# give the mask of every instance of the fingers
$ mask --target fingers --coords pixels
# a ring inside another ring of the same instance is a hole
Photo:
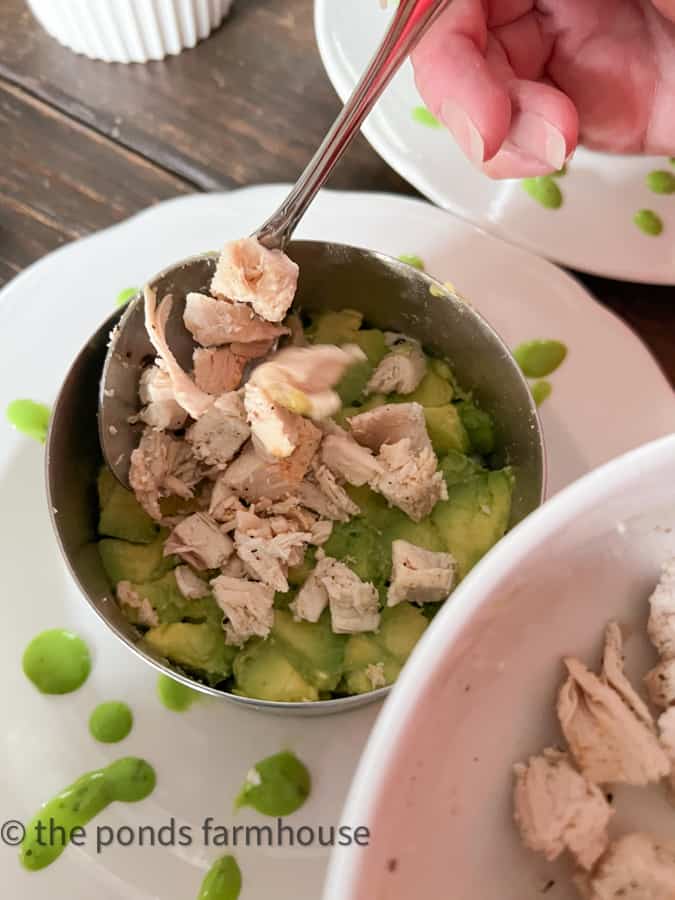
[[[441,18],[424,38],[413,55],[416,83],[428,107],[448,128],[465,154],[478,167],[497,153],[507,136],[511,119],[511,103],[507,89],[493,73],[482,51],[486,41],[486,28],[482,3],[478,0],[458,0]]]
[[[675,0],[652,0],[654,6],[667,18],[675,22]]]
[[[448,128],[469,160],[492,178],[509,178],[542,175],[560,169],[576,147],[578,136],[578,114],[572,101],[554,86],[535,79],[542,74],[550,48],[531,12],[515,22],[498,28],[495,35],[488,33],[482,0],[457,0],[420,43],[413,57],[417,86],[430,109]],[[510,15],[528,6],[526,0],[505,0],[500,12],[504,14],[508,4]],[[505,44],[498,39],[501,31]]]

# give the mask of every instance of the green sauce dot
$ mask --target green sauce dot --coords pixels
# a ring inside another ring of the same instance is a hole
[[[663,230],[663,223],[660,217],[654,211],[647,209],[642,209],[637,212],[633,219],[635,225],[644,233],[651,236],[657,236],[661,234]]]
[[[438,129],[442,127],[441,123],[425,106],[415,106],[412,111],[412,117],[417,123],[431,128]]]
[[[561,207],[563,202],[563,196],[561,191],[553,177],[549,175],[523,179],[521,183],[525,191],[542,206],[548,209],[557,209]]]
[[[514,351],[514,356],[524,374],[531,378],[542,378],[549,375],[557,369],[565,359],[567,355],[567,348],[563,343],[553,340],[533,340],[520,344]]]
[[[230,855],[225,855],[216,861],[205,876],[197,900],[236,900],[240,895],[242,883],[241,871],[234,857]]]
[[[531,389],[533,398],[537,406],[541,405],[551,394],[553,389],[551,383],[545,380],[539,380],[532,385]]]
[[[415,255],[405,255],[405,254],[398,257],[400,261],[421,271],[425,271],[425,265],[423,261],[419,256]]]
[[[30,437],[42,443],[46,441],[50,415],[50,409],[46,405],[27,399],[18,399],[11,402],[6,409],[6,418],[13,427]]]
[[[119,701],[110,701],[98,705],[92,713],[89,722],[89,731],[95,739],[104,743],[113,743],[121,741],[130,733],[133,723],[133,713],[127,704]]]
[[[23,655],[23,669],[25,674],[41,692],[48,694],[64,694],[76,690],[86,681],[91,669],[91,660],[88,648],[83,639],[68,631],[55,629],[42,632],[29,643]]]
[[[168,676],[160,674],[157,683],[157,692],[160,700],[165,707],[173,711],[180,712],[187,710],[196,701],[200,698],[200,693],[190,688]]]
[[[119,293],[116,299],[116,304],[118,307],[124,305],[130,301],[138,292],[138,288],[131,287],[123,290]]]
[[[291,814],[302,806],[310,793],[311,783],[310,775],[306,767],[292,752],[283,751],[258,762],[250,772],[235,802],[235,809],[245,806],[253,807],[262,814],[274,817],[282,817]]]
[[[646,178],[647,185],[654,193],[661,194],[670,194],[675,193],[675,174],[665,170],[656,170],[649,173]]]

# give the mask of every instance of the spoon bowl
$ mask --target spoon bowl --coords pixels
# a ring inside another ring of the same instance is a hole
[[[344,245],[311,241],[293,241],[286,252],[301,268],[294,308],[300,313],[349,307],[359,310],[371,326],[403,332],[419,340],[429,352],[449,360],[460,383],[471,389],[482,408],[493,415],[497,428],[496,464],[509,463],[516,474],[511,525],[516,524],[544,500],[545,466],[543,439],[537,412],[525,379],[505,344],[477,311],[431,276],[384,254]],[[138,297],[103,323],[74,360],[54,406],[46,447],[46,474],[49,507],[60,548],[86,600],[117,636],[152,666],[193,688],[250,708],[295,715],[317,715],[348,710],[382,698],[390,688],[383,688],[367,694],[302,704],[255,700],[215,689],[193,680],[144,647],[140,634],[122,615],[100,561],[96,543],[96,475],[103,460],[100,433],[108,433],[118,419],[106,417],[109,409],[116,409],[119,420],[138,411],[138,378],[140,366],[155,354],[144,335],[142,298]],[[169,293],[174,297],[169,339],[180,361],[186,363],[191,353],[192,341],[182,324],[181,313],[186,293],[208,284],[216,263],[216,255],[207,254],[189,259],[156,276],[150,283],[160,300]],[[110,332],[125,321],[135,326],[122,331],[113,356],[106,358]],[[103,407],[98,423],[99,393],[114,390],[114,405]],[[120,444],[119,452],[129,453],[129,446]]]

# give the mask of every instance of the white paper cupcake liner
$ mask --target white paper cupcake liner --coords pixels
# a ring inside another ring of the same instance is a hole
[[[35,16],[49,34],[70,49],[93,59],[123,63],[162,60],[165,56],[179,54],[183,49],[193,47],[220,25],[232,6],[232,0],[27,0]]]

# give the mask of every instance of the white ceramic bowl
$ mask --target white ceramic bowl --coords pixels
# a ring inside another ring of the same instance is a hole
[[[186,48],[192,48],[220,25],[230,9],[233,0],[26,0],[34,15],[51,36],[67,47],[90,58],[111,62],[129,63],[163,59],[168,55],[176,55]]]
[[[553,713],[554,698],[562,678],[561,656],[575,653],[594,665],[599,661],[604,625],[613,617],[631,630],[627,644],[628,674],[637,679],[656,659],[644,635],[649,598],[664,558],[675,553],[675,436],[670,436],[621,457],[573,484],[527,518],[490,553],[458,589],[418,645],[378,719],[352,785],[343,820],[368,826],[372,836],[368,849],[342,848],[333,853],[323,900],[520,900],[537,897],[551,879],[556,882],[546,899],[569,900],[576,897],[565,862],[551,865],[521,847],[511,819],[512,763],[560,739]],[[675,838],[675,815],[659,788],[615,798],[622,812],[613,819],[613,832],[643,827],[665,837]]]

